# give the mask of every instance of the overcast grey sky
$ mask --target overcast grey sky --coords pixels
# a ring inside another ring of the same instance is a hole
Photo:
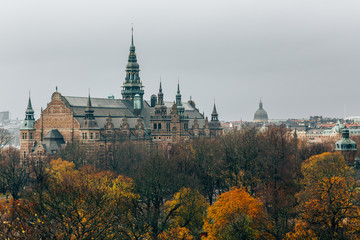
[[[131,23],[134,23],[134,38],[146,99],[157,92],[161,74],[165,100],[175,100],[176,86],[179,77],[183,101],[192,96],[200,110],[210,115],[215,97],[220,120],[251,120],[261,97],[270,118],[299,118],[320,115],[334,117],[343,117],[345,103],[347,116],[360,115],[359,97],[360,93],[360,0],[242,0],[228,1],[198,0],[165,1],[134,0],[127,1],[111,0],[0,0],[0,111],[10,110],[13,117],[23,118],[30,89],[32,97],[33,106],[37,114],[49,102],[56,85],[64,96],[86,96],[90,87],[92,97],[106,97],[111,93],[119,99],[130,43]]]

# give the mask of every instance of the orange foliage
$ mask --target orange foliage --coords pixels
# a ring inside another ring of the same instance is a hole
[[[158,236],[158,239],[161,240],[192,240],[194,239],[191,234],[189,230],[186,228],[178,226],[178,227],[170,229],[169,231],[162,233]]]
[[[314,156],[304,162],[302,167],[302,171],[304,178],[302,182],[304,186],[297,196],[300,203],[300,217],[296,223],[294,232],[286,235],[288,239],[360,239],[358,233],[360,230],[360,209],[357,205],[360,197],[352,171],[346,164],[342,155],[338,153],[322,153],[324,154]],[[308,238],[303,237],[308,235]]]
[[[244,188],[240,189],[235,188],[230,191],[222,194],[218,197],[217,202],[209,208],[207,217],[204,225],[204,229],[208,235],[205,239],[213,240],[218,239],[271,239],[271,236],[267,235],[263,230],[266,224],[264,220],[267,218],[261,202],[248,194]]]
[[[1,215],[0,230],[6,239],[113,239],[117,237],[121,239],[132,239],[132,234],[127,231],[127,227],[124,223],[126,219],[131,218],[130,210],[132,201],[138,201],[138,195],[134,193],[134,188],[132,179],[122,176],[117,176],[110,172],[96,172],[90,168],[85,168],[78,170],[74,169],[74,164],[69,162],[59,159],[51,162],[50,167],[47,171],[49,175],[44,182],[43,190],[34,192],[28,200],[15,201],[10,210],[7,210],[4,206],[0,208]],[[5,225],[6,222],[10,224]]]

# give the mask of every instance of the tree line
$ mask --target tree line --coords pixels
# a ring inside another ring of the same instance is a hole
[[[85,146],[78,142],[69,143],[55,158],[28,161],[28,165],[21,163],[18,150],[10,148],[3,151],[0,161],[0,179],[3,190],[13,196],[7,203],[3,198],[1,208],[0,237],[7,239],[195,239],[358,239],[360,235],[359,195],[355,172],[345,162],[341,154],[331,152],[334,146],[327,144],[310,144],[300,140],[283,126],[269,126],[265,131],[252,128],[236,130],[216,139],[200,139],[171,145],[148,148],[141,144],[129,141],[113,144],[112,156],[99,160],[96,154],[91,157],[87,156]]]

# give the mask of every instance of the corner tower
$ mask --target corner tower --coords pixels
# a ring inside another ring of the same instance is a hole
[[[31,152],[32,152],[35,140],[35,134],[36,130],[34,126],[35,122],[34,113],[34,109],[33,111],[30,95],[29,97],[28,104],[27,108],[25,112],[25,119],[20,129],[20,151],[21,155],[20,156],[23,160],[27,158]]]
[[[140,80],[139,74],[140,70],[139,69],[139,65],[137,62],[137,60],[133,38],[133,29],[132,27],[132,31],[131,42],[130,51],[128,61],[128,63],[126,67],[126,75],[125,80],[122,87],[124,89],[121,91],[122,97],[125,100],[133,101],[136,94],[138,94],[141,98],[141,102],[143,101],[143,97],[144,93],[142,82]]]

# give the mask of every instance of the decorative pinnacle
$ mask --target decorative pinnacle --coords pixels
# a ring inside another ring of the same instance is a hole
[[[179,80],[178,81],[177,90],[177,94],[181,94],[180,93]]]
[[[30,91],[29,92],[29,96],[27,109],[29,110],[33,110],[32,109],[31,96]]]
[[[162,92],[162,85],[161,78],[160,76],[160,81],[159,92]]]
[[[133,23],[132,25],[132,29],[131,30],[132,32],[131,45],[134,46],[133,35]]]
[[[91,108],[92,106],[90,94],[90,87],[88,90],[88,99],[87,108]]]
[[[259,108],[262,109],[263,108],[263,104],[261,99],[260,97]]]
[[[214,102],[214,103],[212,115],[217,115],[217,113],[215,101]]]

